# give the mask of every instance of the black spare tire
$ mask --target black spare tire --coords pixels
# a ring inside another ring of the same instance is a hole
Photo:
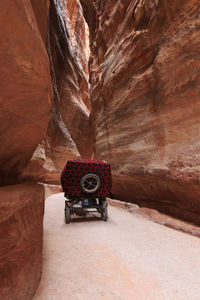
[[[90,194],[95,192],[99,189],[101,184],[100,179],[97,175],[93,174],[86,174],[86,175],[82,177],[80,184],[83,191],[83,192],[88,193]]]

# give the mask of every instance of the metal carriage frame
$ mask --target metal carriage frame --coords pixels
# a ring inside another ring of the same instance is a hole
[[[71,216],[74,215],[83,216],[89,213],[98,212],[101,216],[102,220],[107,221],[108,217],[108,206],[106,198],[93,198],[88,197],[86,198],[67,198],[65,201],[65,210],[64,208],[65,214],[65,223],[69,224],[71,221]]]

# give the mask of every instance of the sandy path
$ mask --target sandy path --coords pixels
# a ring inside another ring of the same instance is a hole
[[[34,300],[116,300],[177,300],[181,299],[188,300],[200,300],[200,239],[188,235],[154,223],[117,207],[109,207],[109,219],[107,223],[93,217],[83,220],[78,219],[68,225],[64,223],[64,198],[62,193],[48,197],[46,204],[44,226],[44,263],[42,280]]]

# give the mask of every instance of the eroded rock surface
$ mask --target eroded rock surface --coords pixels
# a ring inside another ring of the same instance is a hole
[[[93,151],[92,136],[91,127],[89,119],[90,106],[88,80],[88,65],[89,51],[88,30],[82,14],[82,8],[77,0],[68,2],[64,1],[50,1],[49,23],[47,45],[50,61],[52,82],[54,94],[52,117],[48,128],[46,137],[38,147],[31,160],[27,168],[23,173],[23,178],[29,179],[33,178],[48,183],[59,183],[60,179],[60,174],[67,160],[81,158],[91,158]]]
[[[31,4],[27,0],[26,6],[22,0],[17,2],[10,0],[0,4],[0,22],[2,30],[0,32],[0,38],[2,42],[0,49],[1,64],[0,69],[0,137],[1,141],[0,152],[0,169],[1,185],[6,183],[17,182],[17,176],[24,168],[31,157],[38,144],[45,135],[50,116],[51,100],[51,89],[48,57],[42,40],[37,25]]]
[[[111,162],[113,173],[113,193],[116,198],[125,200],[156,208],[168,213],[200,223],[199,215],[200,209],[200,194],[199,181],[200,171],[199,118],[200,104],[199,100],[200,88],[200,61],[199,57],[200,23],[199,16],[200,10],[199,1],[195,0],[173,1],[137,1],[123,0],[115,2],[108,0],[96,2],[97,27],[92,42],[91,73],[92,97],[92,120],[95,139],[95,154],[97,159],[105,159]]]
[[[59,182],[60,174],[66,160],[81,157],[90,157],[92,152],[91,135],[89,120],[88,65],[88,33],[82,14],[82,10],[78,1],[71,1],[69,5],[64,1],[33,0],[19,1],[8,0],[0,5],[0,22],[1,26],[0,35],[1,44],[0,51],[1,62],[0,71],[0,133],[1,142],[0,151],[0,186],[15,183],[25,179],[54,183]],[[44,195],[43,186],[32,183],[12,186],[0,187],[0,299],[9,300],[28,300],[32,298],[40,279],[42,264],[42,252],[43,208]]]
[[[87,61],[88,59],[87,46],[88,48],[87,40],[88,34],[86,31],[86,25],[82,13],[81,7],[78,1],[72,1],[75,7],[69,4],[67,5],[65,1],[61,1],[57,2],[52,0],[50,8],[49,25],[49,52],[51,65],[53,76],[53,80],[54,92],[57,103],[56,108],[60,113],[62,119],[68,130],[70,135],[75,143],[79,152],[82,157],[90,157],[92,152],[91,141],[91,133],[89,121],[89,106],[88,73]]]
[[[44,201],[44,186],[34,183],[28,183],[26,184],[22,184],[3,187],[0,187],[0,271],[0,299],[9,300],[27,300],[32,299],[34,293],[40,281],[42,265],[42,248]]]

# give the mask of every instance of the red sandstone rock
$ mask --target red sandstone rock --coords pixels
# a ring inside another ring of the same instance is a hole
[[[62,120],[76,145],[79,152],[82,157],[87,158],[91,157],[93,150],[91,142],[91,130],[89,120],[89,103],[88,76],[86,64],[88,53],[80,48],[81,43],[84,47],[88,46],[86,41],[87,35],[83,18],[80,5],[76,0],[72,1],[77,6],[75,10],[70,9],[70,5],[67,6],[65,1],[58,2],[52,1],[50,7],[49,26],[49,43],[48,47],[53,77],[54,94],[55,108],[56,106],[55,113],[59,112]],[[74,33],[73,28],[77,28]]]
[[[5,300],[31,300],[40,281],[42,264],[42,247],[44,200],[44,186],[34,183],[28,183],[24,184],[2,187],[0,189],[0,272],[0,299]]]
[[[1,62],[0,75],[0,138],[1,142],[0,151],[0,185],[12,182],[17,182],[17,177],[29,161],[38,144],[45,135],[50,116],[51,100],[51,88],[48,56],[40,35],[32,7],[30,2],[9,0],[3,1],[0,5],[0,38],[1,42],[0,53]]]
[[[39,181],[41,182],[53,184],[59,184],[61,172],[67,160],[72,159],[80,158],[80,155],[75,144],[71,138],[69,134],[65,125],[61,122],[54,124],[52,119],[49,126],[46,139],[41,143],[38,146],[34,153],[32,158],[27,167],[22,174],[22,179]]]
[[[45,44],[46,44],[46,39],[47,25],[47,21],[49,10],[49,0],[31,0],[32,5],[37,22],[42,38]]]
[[[51,119],[45,140],[39,145],[28,166],[22,175],[22,178],[38,180],[44,182],[58,184],[60,181],[60,174],[67,160],[74,159],[81,157],[86,158],[90,158],[93,152],[93,147],[90,122],[89,121],[89,111],[90,107],[88,83],[88,60],[89,52],[87,27],[84,20],[81,7],[78,1],[74,0],[69,2],[61,1],[57,2],[52,0],[50,4],[49,23],[47,44],[50,60],[52,81],[54,93],[53,109]]]
[[[200,211],[200,194],[199,181],[200,175],[199,118],[200,104],[199,100],[200,88],[200,78],[199,42],[200,38],[199,21],[200,6],[197,0],[171,1],[137,1],[123,0],[115,2],[109,0],[96,1],[96,11],[98,18],[96,30],[93,35],[91,64],[92,108],[92,120],[95,142],[95,155],[97,159],[105,159],[111,163],[113,172],[113,195],[120,199],[159,209],[165,212],[200,223],[198,215]]]
[[[84,18],[82,10],[82,6],[81,8],[79,1],[75,0],[71,1],[62,1],[64,6],[64,10],[66,14],[68,22],[68,31],[73,50],[76,55],[76,59],[79,63],[79,68],[85,73],[86,79],[89,76],[88,63],[90,53],[89,42],[89,30]],[[83,97],[82,99],[85,104],[89,109],[90,107],[90,100],[87,94],[87,97]],[[88,86],[84,87],[80,86],[80,90],[85,91],[85,93],[88,92]]]

